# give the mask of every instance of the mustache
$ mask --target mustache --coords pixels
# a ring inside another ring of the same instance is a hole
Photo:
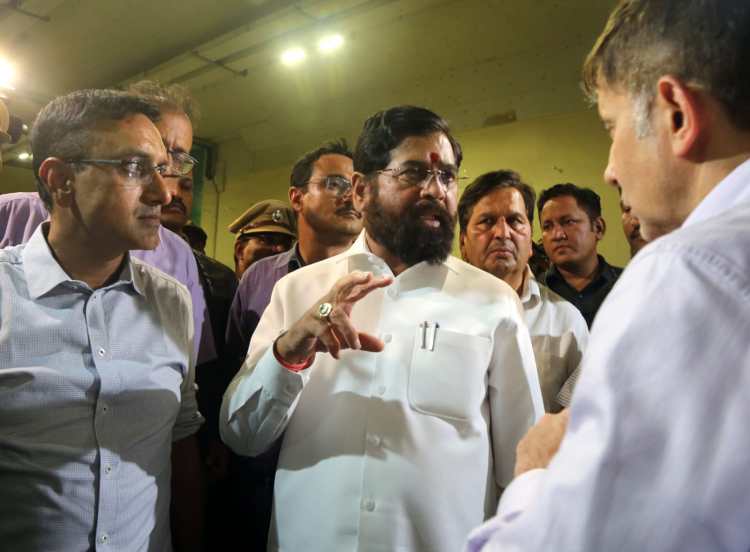
[[[443,204],[436,200],[430,199],[425,199],[416,203],[411,210],[411,215],[415,217],[419,217],[427,215],[433,215],[442,223],[448,226],[455,224],[455,216],[451,214]]]
[[[168,204],[163,208],[166,209],[178,207],[184,214],[186,212],[186,208],[184,202],[178,197],[173,197],[169,204]]]
[[[488,248],[488,253],[501,250],[508,250],[514,252],[516,251],[516,247],[512,240],[508,239],[503,239],[502,241],[496,242]]]
[[[363,217],[361,213],[355,209],[352,203],[347,203],[349,204],[344,205],[336,210],[334,214],[340,215],[344,215],[355,214],[359,218]]]

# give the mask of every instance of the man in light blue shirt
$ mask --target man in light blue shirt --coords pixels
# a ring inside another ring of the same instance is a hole
[[[35,176],[51,220],[38,227],[27,244],[0,250],[0,529],[0,541],[20,550],[89,550],[170,551],[170,481],[178,485],[198,478],[197,446],[194,435],[202,421],[195,402],[193,336],[190,297],[185,287],[169,276],[130,256],[129,249],[153,249],[158,243],[161,206],[170,200],[163,178],[171,169],[155,121],[159,110],[143,100],[121,92],[92,90],[73,93],[52,101],[39,115],[31,134]],[[191,497],[183,495],[177,509],[192,507]]]

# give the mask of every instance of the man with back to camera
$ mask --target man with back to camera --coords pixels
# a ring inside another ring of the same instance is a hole
[[[199,475],[195,432],[203,421],[196,408],[190,296],[179,282],[129,255],[128,249],[153,249],[159,242],[159,209],[171,199],[163,178],[171,166],[156,126],[159,110],[139,97],[116,91],[87,89],[54,99],[39,113],[31,133],[35,177],[50,220],[37,227],[27,244],[0,249],[0,381],[7,392],[0,403],[0,540],[21,549],[68,550],[106,549],[127,551],[170,550],[170,475],[181,500],[174,504],[176,521],[200,523],[181,514],[198,498],[192,483]],[[176,535],[198,537],[187,528],[177,528]],[[183,538],[179,547],[192,550],[197,544]]]
[[[510,478],[517,440],[543,411],[533,353],[517,295],[507,284],[449,255],[454,234],[460,147],[441,118],[422,107],[400,106],[375,114],[366,121],[354,154],[353,202],[363,215],[364,229],[352,247],[336,256],[302,268],[280,280],[254,334],[246,363],[225,394],[221,420],[222,437],[238,454],[259,455],[281,439],[269,544],[270,550],[457,550],[472,524],[492,514],[500,490]]]
[[[530,332],[546,412],[558,412],[569,403],[569,394],[560,395],[561,389],[579,365],[588,340],[588,329],[585,321],[577,309],[558,295],[537,282],[528,264],[532,254],[532,228],[535,203],[535,192],[516,172],[505,170],[499,170],[481,175],[465,189],[458,204],[458,213],[460,232],[459,239],[461,254],[465,261],[503,280],[516,290],[523,306],[525,320]]]
[[[235,273],[239,281],[248,268],[257,261],[263,258],[279,254],[289,250],[292,246],[296,237],[296,224],[294,212],[289,205],[282,201],[273,199],[258,202],[250,207],[239,217],[229,225],[228,230],[236,234],[234,250]]]
[[[245,358],[250,341],[260,318],[270,300],[273,287],[279,279],[301,267],[333,256],[347,249],[362,229],[361,215],[353,207],[351,194],[352,154],[344,139],[325,143],[300,157],[291,170],[289,194],[292,213],[290,217],[278,205],[271,213],[272,219],[278,208],[279,225],[291,226],[295,220],[300,235],[297,243],[283,253],[260,260],[248,269],[241,281],[232,306],[227,335],[229,349],[236,352],[232,355],[234,362],[229,379],[235,375]],[[251,520],[232,524],[235,531],[239,531],[244,541],[257,550],[264,550],[268,540],[268,531],[271,518],[274,482],[280,442],[258,458],[239,458],[233,465],[232,474],[234,497],[232,508],[238,520]],[[253,228],[263,228],[263,214],[259,227],[255,225],[255,221],[247,221]]]
[[[570,183],[555,185],[539,194],[538,207],[543,245],[552,265],[543,280],[548,287],[578,308],[590,327],[599,308],[621,273],[623,269],[609,265],[603,257],[597,253],[597,244],[604,236],[606,225],[601,215],[600,197],[591,189],[579,187]]]
[[[731,1],[627,0],[618,4],[584,64],[584,83],[612,140],[605,180],[622,188],[622,198],[640,220],[643,237],[650,242],[633,258],[596,318],[567,424],[565,415],[547,415],[519,444],[515,479],[502,498],[497,517],[473,534],[468,550],[643,550],[670,551],[747,550],[750,540],[747,466],[750,455],[748,433],[750,374],[750,316],[750,64],[750,3]]]

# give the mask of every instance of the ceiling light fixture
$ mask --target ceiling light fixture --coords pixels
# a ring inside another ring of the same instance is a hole
[[[318,43],[318,48],[320,52],[324,53],[328,53],[338,49],[343,45],[344,39],[342,35],[338,34],[334,34],[322,38]]]
[[[282,53],[281,58],[282,63],[288,66],[292,66],[298,64],[306,58],[306,53],[304,49],[297,47],[286,50]]]
[[[15,71],[12,65],[6,60],[0,58],[0,88],[14,89],[13,83],[15,76]]]
[[[30,160],[32,156],[30,153],[26,152],[22,152],[18,154],[17,158],[21,161],[25,161]]]

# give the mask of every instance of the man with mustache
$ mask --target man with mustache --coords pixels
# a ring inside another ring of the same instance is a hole
[[[296,219],[298,240],[288,251],[256,261],[247,269],[242,277],[231,308],[227,331],[227,347],[232,363],[228,375],[227,384],[239,369],[247,354],[249,344],[259,320],[270,300],[272,289],[278,280],[299,268],[333,256],[347,249],[362,229],[361,215],[353,207],[351,191],[352,167],[352,154],[344,139],[327,143],[303,155],[294,165],[290,177],[289,200]],[[231,470],[231,491],[234,496],[231,505],[236,521],[228,524],[251,549],[264,550],[267,542],[272,506],[274,478],[279,449],[278,445],[260,458],[235,458]],[[283,221],[286,215],[282,212],[280,217]]]
[[[151,250],[159,244],[160,210],[171,199],[163,178],[170,172],[169,158],[155,124],[159,108],[136,96],[112,90],[85,90],[58,97],[41,110],[30,135],[38,190],[51,219],[38,226],[27,243],[0,250],[0,421],[0,540],[22,550],[170,550],[170,480],[173,485],[176,535],[197,536],[183,522],[200,523],[181,515],[197,502],[198,456],[194,434],[203,421],[196,407],[190,295],[178,281],[130,255],[129,250]],[[181,550],[196,550],[198,539],[178,541]]]
[[[454,232],[461,149],[442,118],[422,107],[400,106],[375,114],[366,121],[354,154],[353,202],[363,215],[364,229],[351,248],[336,256],[302,268],[280,280],[254,334],[245,364],[225,394],[220,424],[223,439],[239,454],[260,455],[280,441],[281,450],[275,482],[273,519],[269,539],[270,550],[410,550],[451,551],[459,549],[471,525],[493,514],[498,494],[511,478],[518,438],[544,412],[532,349],[517,295],[506,283],[449,255]]]
[[[557,412],[569,404],[569,393],[560,394],[564,385],[579,365],[588,339],[588,329],[584,319],[575,307],[545,286],[538,283],[528,264],[532,254],[532,229],[536,192],[513,171],[500,170],[481,175],[464,190],[458,205],[461,255],[467,262],[505,281],[519,294],[524,310],[524,318],[530,331],[546,412]]]
[[[622,269],[608,264],[604,258],[597,253],[597,244],[604,236],[606,225],[601,215],[600,197],[591,189],[579,187],[572,183],[556,184],[541,193],[538,202],[538,208],[544,248],[552,264],[543,279],[548,287],[577,307],[590,327],[601,304],[620,276]]]

